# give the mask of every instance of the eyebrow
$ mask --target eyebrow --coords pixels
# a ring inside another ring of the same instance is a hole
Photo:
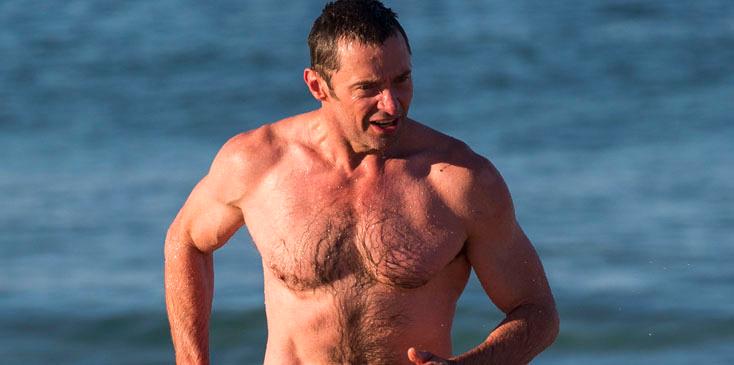
[[[395,79],[403,79],[411,75],[413,70],[409,69],[408,70],[397,76]]]
[[[350,88],[355,88],[364,86],[371,87],[375,87],[380,85],[381,81],[378,79],[366,79],[364,80],[358,81],[351,85],[350,84]],[[393,79],[395,80],[404,79],[412,74],[412,70],[408,69]]]
[[[379,86],[380,82],[379,80],[373,79],[366,79],[368,80],[363,80],[356,82],[349,87],[352,88],[356,88],[364,86],[370,87],[374,87]]]

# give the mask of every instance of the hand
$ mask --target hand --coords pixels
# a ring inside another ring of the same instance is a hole
[[[452,365],[456,364],[454,361],[442,358],[429,352],[425,351],[419,351],[412,347],[407,352],[409,360],[415,364],[420,365]]]

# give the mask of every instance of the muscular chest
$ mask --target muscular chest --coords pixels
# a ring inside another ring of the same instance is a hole
[[[263,207],[256,216],[248,217],[248,227],[262,256],[265,269],[290,288],[300,290],[331,286],[343,280],[369,285],[379,283],[397,287],[414,288],[424,285],[454,258],[461,249],[464,237],[457,221],[427,185],[407,178],[392,177],[366,181],[351,181],[327,175],[290,174],[271,179],[270,195],[258,204]]]

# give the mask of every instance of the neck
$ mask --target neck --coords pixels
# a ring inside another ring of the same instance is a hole
[[[349,174],[354,173],[358,169],[365,169],[369,171],[374,171],[381,170],[385,160],[389,157],[391,148],[383,150],[371,148],[351,141],[342,130],[336,119],[328,117],[323,111],[319,111],[309,122],[308,135],[311,144],[325,159],[337,168],[343,170]]]

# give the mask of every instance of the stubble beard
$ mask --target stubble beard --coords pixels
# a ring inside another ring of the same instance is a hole
[[[371,127],[368,121],[364,121],[367,125],[367,130],[360,130],[365,147],[368,149],[367,153],[380,154],[384,154],[389,149],[399,143],[400,138],[405,129],[406,117],[400,117],[398,121],[398,126],[397,130],[389,134],[377,135],[370,131]]]

